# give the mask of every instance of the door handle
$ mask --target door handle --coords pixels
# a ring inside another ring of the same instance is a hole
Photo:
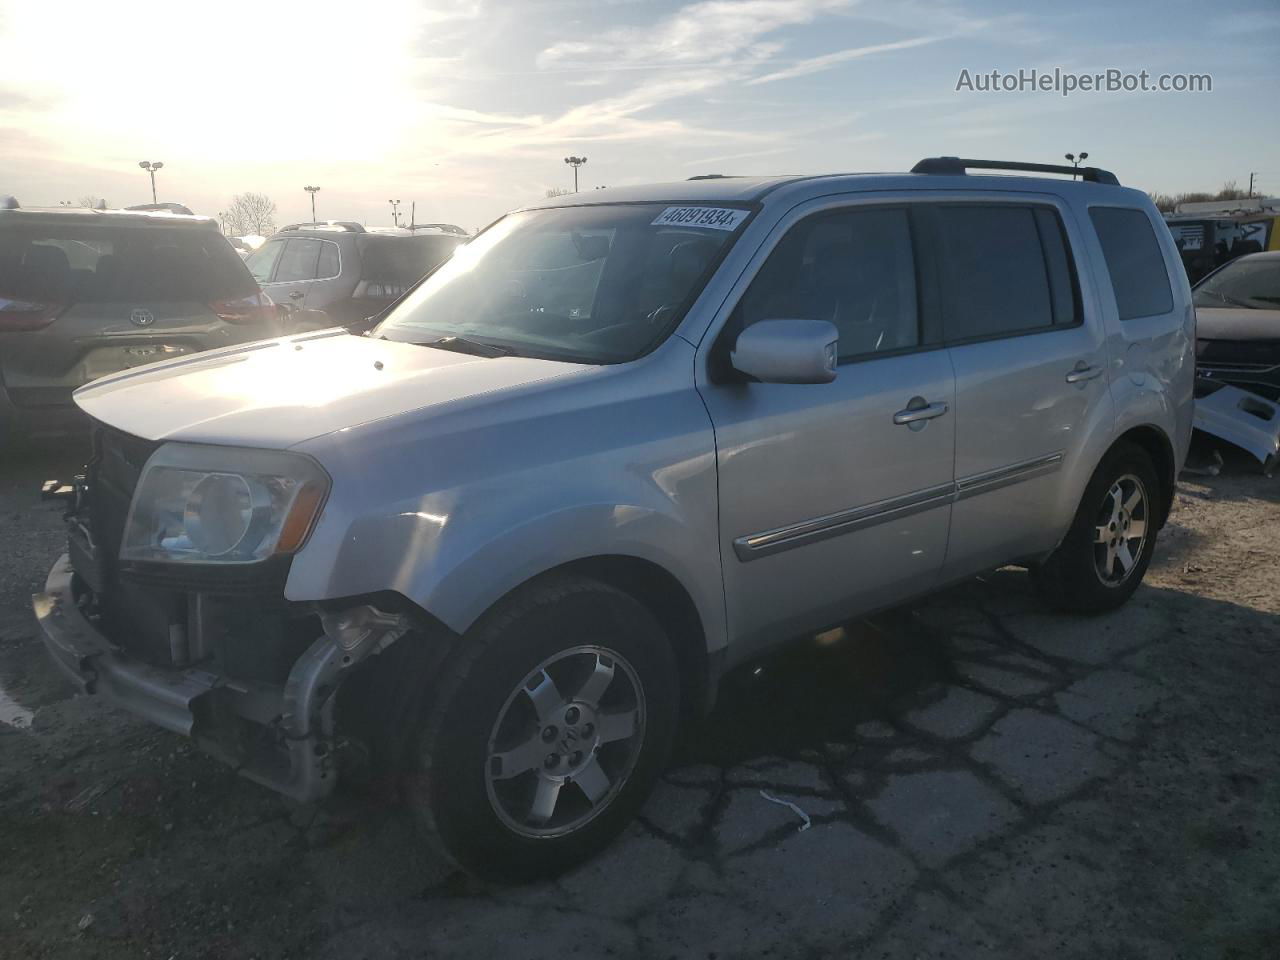
[[[304,293],[298,291],[294,291],[289,294],[290,299],[296,300],[303,299]]]
[[[1067,374],[1065,378],[1067,383],[1078,383],[1090,380],[1099,376],[1104,372],[1104,368],[1100,365],[1094,366],[1090,366],[1080,362],[1072,371]]]
[[[948,412],[950,406],[944,402],[928,404],[923,402],[922,398],[914,398],[906,409],[899,411],[893,415],[893,422],[897,425],[908,425],[942,416]],[[918,401],[920,405],[915,405]]]

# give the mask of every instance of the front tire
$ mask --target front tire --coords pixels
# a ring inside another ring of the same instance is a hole
[[[1044,600],[1057,609],[1075,613],[1094,614],[1112,610],[1125,603],[1140,584],[1152,559],[1163,492],[1150,456],[1139,446],[1123,442],[1112,449],[1102,460],[1086,488],[1070,530],[1056,551],[1041,565],[1032,571],[1033,581]]]
[[[639,601],[612,587],[589,579],[563,577],[537,582],[503,601],[463,638],[458,654],[447,664],[417,751],[417,771],[410,779],[410,802],[429,840],[466,871],[491,879],[522,881],[555,874],[591,856],[616,836],[635,815],[667,762],[679,712],[679,683],[670,643],[655,619]]]

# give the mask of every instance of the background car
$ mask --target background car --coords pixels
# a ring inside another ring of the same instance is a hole
[[[464,235],[439,228],[367,228],[350,220],[289,225],[272,236],[244,261],[273,301],[293,310],[291,330],[333,325],[349,325],[380,313],[427,273],[445,260],[466,239]],[[324,311],[324,318],[313,311]]]
[[[1207,276],[1193,288],[1197,317],[1197,369],[1200,376],[1215,381],[1223,381],[1274,400],[1280,399],[1280,251],[1249,255],[1233,260]]]
[[[272,336],[278,332],[278,313],[211,219],[159,211],[130,211],[75,208],[22,208],[10,197],[0,207],[0,426],[35,432],[60,431],[84,421],[71,399],[72,390],[103,375],[163,359]]]

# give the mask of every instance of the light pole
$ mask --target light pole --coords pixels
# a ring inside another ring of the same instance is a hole
[[[398,217],[398,207],[401,201],[399,200],[388,200],[389,204],[392,206],[393,214],[393,224],[397,227],[399,226]]]
[[[586,156],[570,156],[563,159],[567,165],[572,166],[574,174],[574,193],[578,192],[578,170],[580,166],[586,164],[587,160]]]
[[[1078,156],[1072,153],[1066,153],[1065,158],[1072,163],[1073,169],[1073,179],[1076,179],[1076,174],[1075,172],[1078,168],[1089,156],[1088,152],[1081,151]]]
[[[155,178],[156,172],[164,166],[163,162],[140,161],[139,167],[149,172],[153,197],[153,203],[158,202],[157,198]]]
[[[310,194],[312,217],[312,222],[316,223],[315,199],[315,195],[321,188],[318,186],[304,186],[304,190]]]

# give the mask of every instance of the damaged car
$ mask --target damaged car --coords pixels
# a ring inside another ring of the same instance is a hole
[[[709,711],[722,675],[781,643],[1011,563],[1025,565],[1052,606],[1079,614],[1111,610],[1129,599],[1147,570],[1192,433],[1194,311],[1177,250],[1149,198],[1101,170],[937,157],[904,174],[708,179],[558,197],[505,216],[458,250],[362,336],[338,329],[266,340],[112,374],[74,393],[95,429],[85,474],[46,485],[65,505],[69,542],[33,603],[49,654],[78,687],[199,742],[250,778],[299,801],[318,801],[363,769],[397,778],[426,840],[468,871],[508,880],[556,873],[597,851],[630,822],[659,776],[682,727]]]
[[[1273,401],[1280,400],[1280,251],[1250,254],[1225,264],[1192,288],[1197,315],[1197,360],[1200,376],[1233,385]]]

